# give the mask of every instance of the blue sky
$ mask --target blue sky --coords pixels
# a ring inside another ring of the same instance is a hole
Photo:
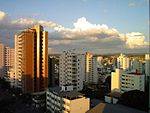
[[[122,33],[135,32],[139,32],[143,34],[145,37],[147,41],[149,37],[149,24],[148,26],[149,20],[149,0],[0,0],[0,10],[5,12],[6,13],[10,16],[11,20],[16,20],[19,18],[33,18],[37,20],[41,20],[50,21],[54,22],[67,28],[74,28],[73,23],[75,23],[79,18],[84,17],[91,23],[94,24],[105,24],[110,27],[113,28],[117,29],[118,31]]]

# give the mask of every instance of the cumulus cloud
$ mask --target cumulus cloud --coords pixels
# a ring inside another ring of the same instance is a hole
[[[0,11],[0,21],[3,22],[1,21],[6,21],[8,18],[8,14],[4,13],[6,12]]]
[[[127,44],[129,48],[139,48],[144,47],[149,45],[149,43],[145,41],[145,38],[143,34],[138,32],[130,32],[132,33],[127,33],[126,36],[126,44]]]
[[[11,19],[8,14],[2,11],[0,11],[0,29],[3,30],[11,30],[9,29],[13,30],[11,29],[15,30],[19,30],[24,29],[30,27],[35,24],[36,24],[36,20],[33,18],[20,18],[16,20],[11,20]]]
[[[57,30],[55,28],[55,32],[51,33],[50,32],[49,47],[56,46],[54,50],[56,50],[61,47],[62,48],[68,49],[67,46],[69,47],[81,49],[88,48],[88,50],[100,51],[107,52],[111,52],[126,51],[131,52],[130,50],[134,51],[135,49],[137,52],[142,51],[147,48],[148,48],[149,44],[145,40],[145,36],[141,33],[137,32],[133,32],[124,34],[119,32],[117,29],[113,28],[109,28],[107,25],[103,24],[101,25],[97,24],[93,24],[88,21],[87,21],[85,17],[81,17],[83,18],[79,18],[73,25],[74,25],[74,28],[65,28]]]
[[[142,51],[146,50],[149,46],[148,42],[145,41],[145,37],[142,33],[138,32],[133,32],[124,34],[119,32],[118,30],[114,28],[110,28],[108,25],[104,24],[100,25],[101,24],[95,24],[91,23],[84,17],[79,18],[73,25],[73,28],[66,28],[56,23],[51,21],[39,20],[38,21],[33,18],[20,18],[16,20],[11,20],[8,14],[2,11],[0,11],[0,37],[4,39],[5,39],[4,33],[5,34],[9,33],[7,32],[11,32],[13,38],[14,33],[15,33],[26,28],[33,26],[33,25],[38,23],[47,28],[51,28],[54,30],[50,32],[49,33],[49,52],[60,52],[66,49],[76,48],[80,51],[86,50],[84,51],[103,52],[101,53],[109,52],[113,53],[114,52],[120,52],[129,51],[127,52],[134,51],[135,53],[135,50],[139,52]]]

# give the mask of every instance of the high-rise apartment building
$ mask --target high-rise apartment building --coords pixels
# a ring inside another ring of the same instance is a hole
[[[51,87],[56,85],[59,86],[59,56],[50,56],[49,54],[48,61],[49,66],[48,73],[48,87]]]
[[[117,68],[123,69],[124,70],[128,70],[129,68],[129,66],[130,62],[128,57],[123,54],[119,54],[121,55],[117,58]]]
[[[82,90],[83,86],[83,79],[85,75],[85,55],[83,54],[84,55],[80,54],[77,54],[72,51],[64,51],[62,55],[60,56],[59,67],[59,84],[60,88],[62,86],[73,86],[73,89],[76,90]]]
[[[4,44],[2,43],[0,43],[0,67],[4,66]]]
[[[5,62],[4,60],[5,66],[8,66],[13,67],[14,65],[14,60],[15,62],[14,57],[15,59],[14,55],[15,57],[14,48],[9,47],[5,47]]]
[[[145,57],[145,73],[146,77],[150,77],[150,54],[146,54]]]
[[[4,66],[5,64],[4,69],[4,76],[7,77],[8,76],[8,72],[10,68],[14,68],[14,59],[15,57],[14,48],[13,48],[6,46],[5,48],[4,55],[4,59],[5,57],[4,62]]]
[[[18,87],[22,88],[22,91],[25,93],[30,93],[37,92],[45,90],[46,87],[47,89],[48,70],[48,32],[44,31],[42,26],[40,25],[36,25],[32,28],[30,28],[21,32],[20,34],[16,35],[15,36],[15,71],[16,81],[18,85]]]
[[[88,77],[89,77],[89,81],[87,82],[92,83],[93,83],[97,84],[99,80],[103,78],[103,77],[100,73],[101,70],[100,69],[102,65],[101,64],[102,57],[98,56],[93,56],[90,61],[89,63],[90,65],[90,73]]]
[[[91,62],[92,64],[92,59],[93,55],[91,53],[87,52],[86,51],[85,58],[85,74],[84,81],[87,83],[91,82],[90,81],[90,71],[92,70],[92,66]]]
[[[144,72],[143,63],[143,62],[137,59],[133,59],[133,61],[131,61],[131,67],[130,67],[132,72],[132,69],[134,71],[135,70],[140,73],[143,73]]]
[[[3,77],[3,73],[4,61],[4,44],[2,43],[0,43],[0,77]]]
[[[12,67],[14,66],[14,49],[10,47],[5,46],[2,42],[0,45],[0,73],[1,77],[7,77],[8,73],[8,70]]]

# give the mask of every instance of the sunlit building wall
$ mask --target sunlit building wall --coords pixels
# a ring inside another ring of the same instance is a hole
[[[7,77],[8,76],[8,72],[10,68],[14,68],[14,64],[15,58],[14,60],[15,57],[14,48],[8,47],[6,45],[4,53],[4,59],[5,57],[4,62],[4,66],[5,64],[4,69],[4,76]]]
[[[55,88],[51,88],[47,90],[46,99],[47,106],[47,110],[53,113],[58,113],[56,112],[63,113],[85,113],[89,110],[90,104],[90,99],[85,97],[80,93],[75,91],[62,91],[61,89]]]
[[[4,44],[2,43],[0,43],[0,77],[3,77],[4,73],[3,69],[4,67]]]
[[[144,91],[145,89],[145,76],[140,73],[135,72],[133,73],[126,73],[119,69],[116,69],[116,72],[112,72],[111,77],[111,90],[114,91],[112,90],[117,90],[122,93],[128,91],[133,90],[137,90]]]
[[[9,66],[13,67],[14,65],[14,57],[15,59],[14,55],[15,57],[14,48],[6,47],[5,47],[5,66]]]
[[[120,86],[121,76],[123,72],[122,70],[118,69],[116,69],[114,73],[113,71],[111,74],[111,91],[116,90],[120,91]]]
[[[2,43],[0,43],[0,67],[4,66],[4,44]]]
[[[125,54],[120,54],[120,55],[117,59],[117,68],[125,70],[128,70],[129,68],[129,62],[130,64],[129,58],[124,55]]]
[[[87,83],[91,81],[90,72],[92,70],[92,66],[91,62],[92,64],[92,59],[93,55],[91,53],[87,52],[86,51],[85,58],[85,74],[84,81]]]
[[[42,26],[40,25],[36,25],[32,28],[30,28],[21,32],[21,33],[15,36],[15,74],[18,87],[22,88],[23,92],[26,93],[30,93],[37,92],[45,90],[46,87],[47,89],[48,70],[48,32],[44,31]]]

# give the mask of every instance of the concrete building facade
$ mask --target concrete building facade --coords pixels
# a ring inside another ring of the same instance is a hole
[[[58,87],[54,87],[47,90],[47,92],[46,101],[47,99],[47,110],[51,112],[52,113],[57,113],[55,112],[60,113],[85,113],[89,110],[90,104],[90,99],[85,97],[80,93],[76,91],[64,91],[62,90]]]
[[[0,77],[3,77],[4,71],[3,73],[4,63],[4,44],[2,43],[0,43]]]
[[[130,63],[132,63],[131,66],[131,72],[132,70],[135,71],[135,70],[139,73],[143,73],[144,71],[143,66],[143,62],[138,60],[139,59],[135,59]]]
[[[125,70],[128,70],[130,65],[130,62],[128,57],[121,53],[119,57],[117,59],[117,68]]]
[[[116,72],[112,72],[111,77],[111,88],[112,92],[114,90],[121,92],[121,93],[132,90],[137,90],[144,91],[145,89],[145,75],[139,73],[133,72],[135,73],[129,73],[125,72],[127,73],[121,71],[120,69],[116,69]]]
[[[92,64],[92,59],[93,55],[91,53],[87,52],[86,51],[85,58],[85,75],[84,79],[85,83],[89,83],[90,79],[90,71],[92,70],[92,66],[91,62]]]
[[[101,75],[101,70],[100,69],[102,65],[101,66],[101,61],[102,57],[98,56],[94,56],[91,58],[90,65],[91,65],[90,68],[91,66],[90,70],[89,81],[87,82],[92,83],[93,83],[97,84],[100,78],[101,80],[103,77],[103,75]]]
[[[49,56],[48,59],[49,68],[48,71],[48,87],[51,87],[56,85],[59,86],[59,57],[53,56]]]
[[[21,88],[24,93],[30,93],[37,92],[45,90],[46,87],[47,89],[48,70],[48,32],[44,31],[42,26],[40,25],[36,25],[32,28],[30,28],[21,32],[20,34],[16,35],[15,36],[15,74],[16,78],[17,86]]]
[[[60,88],[62,86],[73,86],[73,89],[76,90],[82,90],[83,88],[83,81],[85,74],[85,55],[74,53],[74,51],[64,51],[62,55],[60,56],[59,65],[59,84]]]

